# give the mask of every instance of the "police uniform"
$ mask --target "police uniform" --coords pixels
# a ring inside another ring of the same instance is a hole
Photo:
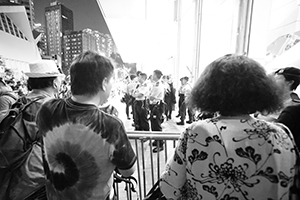
[[[189,96],[191,91],[191,87],[187,82],[186,84],[181,86],[179,90],[179,105],[180,105],[179,109],[179,113],[181,122],[177,123],[179,125],[183,125],[186,117],[186,111],[187,109],[185,101],[188,96],[188,94]],[[191,109],[188,110],[189,118],[190,118],[188,122],[193,121],[193,114]]]
[[[164,95],[164,91],[165,89],[163,84],[159,81],[158,81],[154,83],[152,88],[150,92],[149,99],[152,99],[148,102],[150,103],[150,114],[151,130],[154,131],[162,131],[161,122],[162,124],[162,115],[164,111],[164,101],[163,103]],[[163,145],[164,143],[163,141],[159,141],[159,145],[158,145],[158,141],[155,141],[153,144],[159,146],[155,149],[159,148],[163,149]],[[153,151],[156,152],[158,151],[154,149]]]
[[[176,99],[174,90],[173,83],[165,83],[168,85],[165,91],[164,102],[165,100],[166,106],[165,111],[165,115],[167,118],[168,119],[166,120],[171,119],[173,107],[176,102]]]
[[[126,107],[126,111],[127,119],[130,119],[129,114],[129,107],[132,106],[132,114],[134,113],[133,109],[134,111],[133,105],[134,99],[133,95],[132,95],[138,83],[137,82],[132,80],[131,83],[130,81],[126,87],[125,94],[126,100],[125,98]],[[133,117],[134,119],[134,116]]]
[[[134,105],[135,117],[135,130],[149,131],[149,127],[148,116],[149,111],[147,99],[146,99],[149,92],[149,88],[147,84],[147,83],[144,82],[143,84],[139,83],[133,93],[133,97],[135,97]]]

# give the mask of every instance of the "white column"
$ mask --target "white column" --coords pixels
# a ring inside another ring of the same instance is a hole
[[[202,18],[202,12],[203,4],[203,0],[195,0],[195,43],[194,62],[193,70],[194,74],[194,82],[198,79],[199,75],[200,59],[200,54],[201,36]]]
[[[175,19],[177,22],[177,45],[175,61],[175,72],[174,74],[175,76],[173,80],[176,88],[179,87],[178,81],[180,78],[180,61],[181,43],[181,25],[182,21],[181,20],[182,15],[181,17],[182,5],[182,0],[176,0],[175,3],[177,4],[176,7],[177,8],[175,12],[176,12],[176,19]]]
[[[235,53],[242,55],[248,55],[249,48],[249,44],[251,25],[252,18],[253,4],[253,0],[240,0],[239,5],[239,12],[238,17],[239,15],[237,34],[236,49]]]

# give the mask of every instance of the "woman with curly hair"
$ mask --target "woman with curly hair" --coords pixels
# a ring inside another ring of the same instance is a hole
[[[295,145],[288,129],[281,125],[254,118],[250,115],[256,112],[274,112],[281,108],[282,104],[275,82],[268,77],[262,66],[255,61],[244,56],[234,55],[225,55],[208,65],[193,88],[189,101],[190,105],[204,112],[217,113],[217,117],[195,122],[182,134],[173,155],[167,164],[166,169],[161,178],[160,184],[161,190],[167,199],[203,199],[207,200],[218,199],[289,199],[294,187],[295,165],[297,157],[294,149]]]

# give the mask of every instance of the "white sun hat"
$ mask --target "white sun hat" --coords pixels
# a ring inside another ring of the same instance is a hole
[[[53,60],[40,60],[30,63],[29,64],[30,72],[24,73],[30,78],[40,78],[53,77],[64,76],[64,74],[60,73],[56,64]]]

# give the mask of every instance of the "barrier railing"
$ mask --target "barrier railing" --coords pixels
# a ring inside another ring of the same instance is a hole
[[[127,134],[136,153],[137,157],[137,161],[136,165],[137,169],[133,176],[137,179],[137,184],[135,189],[136,193],[134,194],[129,183],[117,184],[115,186],[117,194],[117,199],[123,200],[127,198],[129,200],[134,199],[143,199],[155,183],[159,178],[165,167],[165,165],[171,153],[173,153],[176,143],[179,137],[180,133],[172,132],[138,131],[128,131]],[[157,141],[157,147],[162,141],[164,146],[163,150],[157,153],[152,152],[154,147],[153,142],[155,141]]]

